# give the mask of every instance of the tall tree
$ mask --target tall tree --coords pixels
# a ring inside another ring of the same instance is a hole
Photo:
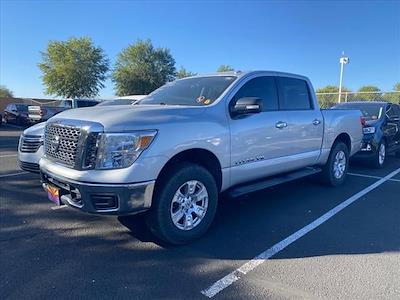
[[[355,96],[357,100],[372,101],[377,101],[382,100],[382,95],[381,91],[378,87],[371,85],[367,85],[358,89],[356,96]]]
[[[116,92],[118,96],[137,94],[147,94],[175,78],[175,61],[171,54],[169,49],[165,48],[154,48],[150,40],[143,41],[139,40],[134,44],[130,45],[119,53],[117,59],[112,77],[115,85]]]
[[[320,88],[316,90],[318,101],[322,109],[323,108],[329,108],[337,104],[338,100],[339,91],[339,87],[333,85],[329,85],[322,88]],[[352,92],[350,90],[344,87],[342,87],[342,101],[345,101],[346,97],[346,93]],[[351,96],[347,94],[347,101],[350,101]]]
[[[217,70],[217,72],[225,72],[234,71],[234,68],[232,66],[228,65],[220,65]]]
[[[37,64],[43,73],[43,81],[46,88],[45,93],[68,98],[93,97],[98,95],[100,89],[104,87],[103,83],[106,78],[106,74],[109,69],[109,62],[101,48],[94,46],[92,40],[87,37],[77,38],[73,37],[65,41],[50,41],[46,51],[42,53],[42,62]]]
[[[13,92],[6,87],[7,86],[0,85],[0,97],[5,98],[12,98],[13,96]]]
[[[194,73],[187,70],[186,70],[182,65],[178,71],[177,70],[176,77],[179,79],[183,78],[197,75],[197,73]]]

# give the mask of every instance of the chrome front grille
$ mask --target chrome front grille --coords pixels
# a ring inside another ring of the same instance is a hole
[[[45,152],[47,157],[51,159],[64,164],[71,167],[75,167],[77,159],[78,151],[78,146],[81,135],[81,129],[79,128],[50,123],[46,125],[45,134]]]
[[[43,137],[41,136],[37,136],[25,135],[21,137],[20,146],[20,151],[26,153],[33,153],[37,152],[39,148],[43,143]]]

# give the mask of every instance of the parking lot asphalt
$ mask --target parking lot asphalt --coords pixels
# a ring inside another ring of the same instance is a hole
[[[376,171],[361,163],[352,163],[345,185],[335,188],[323,186],[314,178],[306,178],[234,199],[222,198],[216,220],[208,233],[199,240],[187,246],[173,247],[158,242],[145,228],[142,216],[126,217],[102,217],[85,214],[71,208],[54,209],[41,188],[38,175],[27,173],[18,169],[16,151],[20,130],[4,126],[0,130],[0,273],[0,293],[3,299],[108,298],[133,299],[208,299],[202,292],[261,253],[278,245],[288,237],[311,224],[349,199],[356,200],[246,273],[240,273],[237,280],[214,295],[215,299],[249,298],[262,299],[378,299],[400,299],[400,173],[383,181],[376,188],[369,191],[371,186],[400,167],[400,160],[390,156],[385,167]],[[366,193],[357,198],[356,194],[367,189]]]

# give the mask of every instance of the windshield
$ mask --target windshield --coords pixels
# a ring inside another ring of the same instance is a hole
[[[362,113],[366,121],[370,121],[380,119],[383,113],[384,109],[384,104],[376,103],[349,103],[345,104],[339,104],[333,107],[333,109],[351,109],[360,110]]]
[[[97,104],[97,106],[105,106],[122,105],[129,105],[136,101],[135,100],[129,99],[116,99],[112,100],[107,100],[100,102],[102,103]]]
[[[211,76],[209,77],[202,77],[190,78],[182,80],[177,80],[163,86],[156,90],[146,97],[141,100],[138,104],[153,104],[176,105],[198,106],[211,105],[225,90],[237,77],[233,76]]]
[[[16,107],[18,111],[27,111],[28,109],[29,108],[25,105],[17,104]]]

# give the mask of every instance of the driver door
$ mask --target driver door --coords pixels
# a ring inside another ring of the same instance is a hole
[[[278,125],[286,122],[286,113],[279,110],[279,105],[276,81],[274,76],[261,76],[250,79],[242,85],[230,102],[229,106],[232,107],[238,99],[245,97],[256,97],[262,99],[262,111],[259,113],[254,113],[230,118],[231,142],[231,184],[233,185],[252,180],[268,176],[278,172],[282,172],[282,166],[287,162],[284,158],[290,150],[289,139],[289,131],[284,127]]]

